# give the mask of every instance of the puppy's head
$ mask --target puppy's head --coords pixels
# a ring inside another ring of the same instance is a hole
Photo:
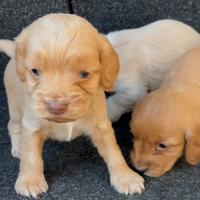
[[[196,117],[191,115],[187,110],[191,106],[186,102],[184,102],[184,98],[170,91],[164,91],[160,90],[151,93],[145,97],[138,103],[134,109],[131,122],[131,129],[134,136],[134,147],[131,152],[131,158],[132,162],[138,170],[144,171],[145,174],[149,176],[159,176],[170,170],[175,163],[178,159],[184,152],[185,144],[186,146],[186,158],[188,162],[195,164],[200,160],[200,152],[199,141],[195,140],[195,133],[190,133],[189,129],[187,129],[190,120],[187,116],[191,118]],[[194,147],[194,140],[196,141],[196,145]]]
[[[40,18],[28,27],[16,38],[16,53],[17,73],[19,77],[25,84],[29,101],[36,115],[42,118],[59,122],[65,122],[75,120],[83,116],[88,110],[97,92],[101,89],[109,91],[113,86],[118,74],[119,64],[118,57],[108,41],[101,35],[96,30],[91,24],[82,18],[74,15],[66,14],[51,14]]]

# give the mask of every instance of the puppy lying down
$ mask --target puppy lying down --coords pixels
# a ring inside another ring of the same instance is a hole
[[[191,27],[181,22],[173,20],[160,20],[143,27],[134,29],[118,31],[109,33],[107,37],[119,56],[120,64],[120,70],[118,79],[113,89],[114,95],[110,96],[107,101],[109,118],[113,121],[117,121],[123,113],[131,111],[134,104],[148,92],[158,88],[165,74],[175,61],[181,56],[189,50],[200,43],[200,35]]]
[[[15,186],[16,192],[22,195],[35,197],[40,194],[47,191],[48,186],[44,176],[43,169],[42,150],[44,141],[49,138],[64,141],[68,141],[84,133],[89,136],[106,163],[110,174],[110,182],[119,193],[131,194],[136,192],[140,193],[143,189],[143,178],[131,170],[126,163],[117,144],[111,124],[107,116],[106,104],[105,100],[104,91],[109,91],[112,87],[117,77],[119,64],[117,55],[106,38],[99,34],[91,24],[82,18],[74,15],[66,14],[50,14],[39,19],[23,30],[17,38],[15,42],[3,40],[0,41],[0,49],[12,57],[6,68],[4,78],[8,99],[10,118],[8,127],[12,145],[12,156],[20,158],[20,171]]]
[[[184,154],[187,160],[190,164],[194,165],[200,162],[200,84],[200,47],[196,47],[183,56],[171,69],[167,74],[161,86],[161,88],[149,94],[139,101],[136,105],[133,112],[131,123],[131,128],[134,135],[134,148],[131,155],[132,160],[135,166],[139,170],[144,171],[147,176],[159,176],[170,170],[179,157]]]

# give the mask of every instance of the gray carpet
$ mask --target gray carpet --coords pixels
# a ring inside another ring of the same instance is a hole
[[[127,196],[118,194],[109,184],[109,176],[105,164],[91,143],[87,138],[80,138],[68,143],[61,143],[53,141],[49,141],[45,144],[44,151],[45,173],[50,190],[39,199],[59,199],[80,200],[87,199],[91,200],[100,199],[108,199],[120,200],[124,199],[143,200],[158,200],[162,199],[169,200],[195,200],[200,199],[200,165],[193,167],[188,165],[183,159],[178,162],[172,171],[159,178],[153,178],[145,177],[145,185],[146,189],[141,195]],[[66,0],[46,0],[42,1],[36,0],[0,0],[0,38],[12,38],[18,34],[21,29],[39,16],[51,12],[69,12],[71,11],[87,18],[98,28],[102,31],[106,32],[117,29],[133,27],[137,27],[159,18],[173,18],[180,19],[194,25],[195,28],[200,31],[200,24],[199,19],[200,13],[200,5],[199,1],[175,0],[176,1],[165,0],[125,0],[73,0],[69,2]],[[7,57],[1,54],[0,57],[0,157],[0,200],[8,200],[27,199],[15,194],[14,185],[18,173],[19,163],[17,159],[12,158],[10,151],[10,141],[7,132],[7,128],[8,114],[5,91],[3,85],[3,72],[8,59]],[[129,132],[128,123],[130,115],[125,115],[119,122],[114,124],[118,141],[125,156],[128,162],[128,155],[131,145],[131,136]]]
[[[180,20],[189,24],[199,31],[200,31],[200,19],[199,21],[200,13],[200,1],[196,0],[71,0],[72,4],[72,8],[73,12],[84,17],[94,24],[99,30],[105,33],[114,30],[118,30],[128,28],[132,28],[139,27],[143,25],[147,24],[156,20],[168,18]]]

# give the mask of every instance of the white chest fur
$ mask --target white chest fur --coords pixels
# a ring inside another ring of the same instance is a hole
[[[61,141],[69,141],[82,134],[83,134],[83,130],[82,132],[77,126],[76,122],[61,123],[63,124],[50,122],[46,124],[44,128],[45,132],[49,138]]]

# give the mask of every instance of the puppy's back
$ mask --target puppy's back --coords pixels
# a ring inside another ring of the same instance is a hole
[[[164,77],[166,73],[175,62],[188,51],[196,46],[200,45],[200,34],[190,26],[184,23],[174,20],[166,19],[164,20],[159,20],[144,26],[140,28],[117,31],[109,33],[107,37],[119,55],[121,68],[120,69],[119,79],[121,85],[123,84],[122,79],[127,86],[127,80],[131,80],[133,76],[138,79],[143,83],[147,85],[147,90],[153,90],[159,88],[160,84]]]
[[[165,78],[161,86],[162,87],[171,87],[179,89],[185,89],[189,87],[195,88],[199,88],[200,90],[200,46],[194,48],[181,57],[172,67],[170,71],[167,73]]]
[[[158,90],[152,92],[147,95],[138,102],[134,108],[132,116],[131,124],[132,130],[135,130],[137,126],[139,130],[145,132],[149,133],[149,127],[156,127],[155,129],[160,125],[166,124],[165,125],[166,128],[169,124],[175,127],[186,127],[186,123],[189,127],[193,123],[199,122],[199,112],[195,112],[200,109],[200,46],[194,48],[188,52],[183,56],[172,66],[170,70],[167,74],[161,86]]]

